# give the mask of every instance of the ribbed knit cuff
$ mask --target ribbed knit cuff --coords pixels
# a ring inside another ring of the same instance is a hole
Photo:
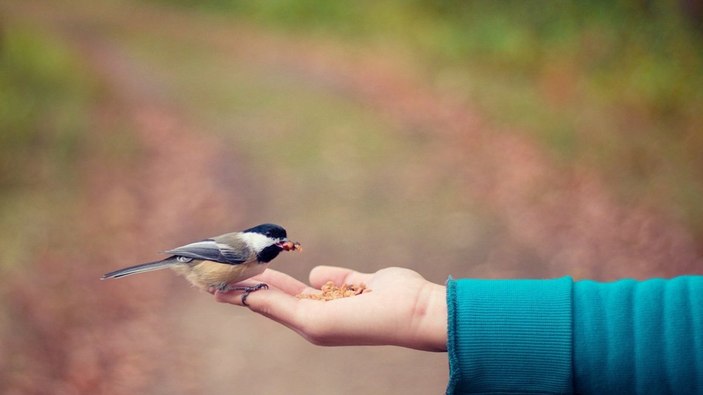
[[[548,280],[480,280],[468,279],[454,280],[450,278],[447,283],[448,323],[448,348],[450,368],[450,378],[447,394],[567,394],[572,392],[572,280],[568,278]]]

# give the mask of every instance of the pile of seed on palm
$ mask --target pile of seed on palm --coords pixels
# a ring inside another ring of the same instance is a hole
[[[370,292],[371,290],[366,288],[365,284],[344,284],[339,287],[335,285],[333,281],[329,281],[320,288],[321,293],[309,294],[302,293],[296,296],[301,299],[309,299],[326,301],[343,298],[359,295],[365,292]]]

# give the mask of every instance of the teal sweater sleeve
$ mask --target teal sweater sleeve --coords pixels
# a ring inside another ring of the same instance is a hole
[[[669,280],[658,279],[643,281],[625,280],[609,283],[586,281],[573,282],[570,278],[546,280],[449,280],[447,284],[448,324],[448,348],[450,367],[448,394],[598,394],[661,393],[703,394],[703,276],[685,276]]]

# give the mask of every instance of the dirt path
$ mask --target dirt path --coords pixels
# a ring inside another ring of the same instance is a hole
[[[671,275],[686,272],[703,272],[703,264],[696,244],[683,227],[643,201],[624,204],[615,200],[591,170],[556,168],[534,143],[516,134],[492,129],[475,114],[470,105],[426,85],[415,71],[400,60],[338,47],[332,43],[301,41],[263,32],[251,27],[194,22],[183,15],[148,7],[134,12],[119,8],[124,15],[60,13],[48,5],[21,8],[24,15],[52,26],[73,43],[106,87],[92,137],[96,146],[109,146],[125,130],[131,130],[133,149],[120,160],[106,161],[103,151],[93,152],[85,161],[84,213],[75,228],[81,240],[92,240],[81,252],[67,248],[50,256],[42,256],[38,268],[53,273],[38,287],[26,289],[18,284],[15,296],[21,323],[36,332],[10,351],[28,355],[18,363],[33,367],[34,375],[11,375],[14,390],[38,394],[50,387],[53,393],[126,393],[175,394],[235,392],[280,393],[283,387],[291,393],[383,393],[440,393],[446,381],[446,356],[386,348],[324,349],[313,347],[285,329],[240,310],[214,304],[209,297],[188,288],[168,272],[111,284],[94,281],[103,271],[142,260],[162,248],[253,221],[263,190],[236,188],[255,177],[247,163],[215,136],[197,132],[203,127],[172,99],[157,70],[134,58],[112,38],[112,23],[134,23],[175,40],[199,38],[207,47],[228,54],[234,60],[271,69],[284,69],[320,88],[353,98],[396,125],[402,139],[420,135],[432,141],[421,154],[429,173],[408,179],[417,191],[437,187],[436,174],[451,174],[464,194],[500,221],[504,230],[481,265],[498,269],[477,271],[486,275],[585,276],[607,279],[625,276]],[[63,284],[63,294],[52,301],[41,297],[44,288],[54,289]],[[61,273],[47,268],[74,263]],[[456,263],[448,269],[459,275],[464,267]]]

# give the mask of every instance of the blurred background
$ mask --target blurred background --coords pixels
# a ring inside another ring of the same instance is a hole
[[[300,0],[2,1],[0,7],[0,394],[220,394],[224,393],[353,394],[359,393],[414,394],[443,393],[447,380],[447,355],[384,347],[324,348],[311,345],[286,329],[244,309],[218,304],[167,270],[103,283],[98,277],[113,269],[158,258],[160,250],[267,221],[283,224],[306,252],[278,257],[273,267],[304,281],[312,267],[327,263],[371,272],[392,265],[412,268],[438,284],[448,277],[515,278],[575,277],[606,281],[703,272],[703,2],[698,0],[561,2],[384,0],[353,3]]]

